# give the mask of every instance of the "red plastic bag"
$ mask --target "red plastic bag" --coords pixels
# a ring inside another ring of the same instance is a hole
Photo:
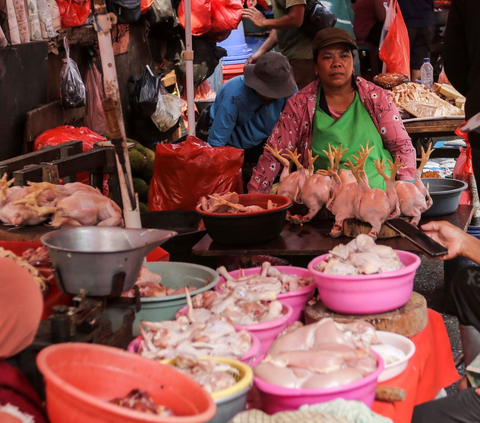
[[[101,134],[105,134],[109,132],[107,127],[106,120],[102,105],[102,101],[104,97],[102,77],[94,63],[92,67],[87,69],[85,79],[86,99],[87,113],[85,117],[85,123],[88,128],[97,133]]]
[[[388,73],[404,73],[410,77],[410,48],[408,32],[399,6],[397,3],[396,6],[396,11],[389,30],[380,48],[379,57],[385,63]],[[396,0],[391,0],[393,1],[396,3]]]
[[[158,144],[154,164],[154,174],[149,187],[148,211],[173,210],[194,210],[200,198],[216,193],[222,193],[239,190],[239,173],[243,164],[244,151],[233,147],[213,147],[193,136],[189,136],[186,141],[176,144]]]
[[[83,153],[91,150],[96,142],[107,141],[106,138],[92,131],[86,127],[75,127],[67,125],[61,126],[45,131],[35,138],[33,148],[35,152],[46,146],[56,146],[71,141],[78,140],[83,142]],[[82,183],[89,184],[89,175],[85,172],[77,174],[77,181]],[[104,174],[103,189],[103,194],[108,196],[108,176]]]
[[[211,0],[195,0],[191,2],[191,25],[192,35],[196,35],[198,36],[206,33],[210,31],[211,27]],[[184,0],[181,0],[177,12],[180,25],[185,29],[185,15]]]
[[[61,15],[62,27],[66,28],[85,25],[89,16],[92,12],[91,5],[91,0],[56,0]]]
[[[215,33],[219,33],[232,30],[237,28],[242,18],[243,0],[211,0],[211,27],[210,32]]]
[[[468,138],[468,134],[464,132],[459,128],[465,124],[465,121],[456,129],[455,134],[465,139],[466,148],[460,146],[460,154],[456,161],[456,163],[453,172],[453,178],[464,181],[468,184],[468,188],[462,192],[460,199],[460,204],[472,205],[471,188],[471,178],[473,177],[472,150]]]

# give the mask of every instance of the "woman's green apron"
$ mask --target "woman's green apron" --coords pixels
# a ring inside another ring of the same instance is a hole
[[[355,163],[354,155],[358,157],[358,150],[368,142],[370,147],[374,146],[365,164],[365,171],[368,177],[370,187],[385,189],[386,185],[382,176],[378,174],[374,163],[375,159],[393,160],[391,154],[384,148],[382,139],[376,127],[360,99],[358,92],[355,92],[355,98],[353,102],[337,121],[318,107],[318,100],[313,120],[311,147],[314,155],[319,156],[315,162],[315,171],[319,169],[326,169],[331,165],[323,150],[328,151],[328,144],[338,149],[341,143],[343,149],[348,148],[342,158],[340,168],[345,168],[347,158]],[[321,89],[320,84],[317,98],[320,99]],[[390,176],[387,163],[386,173]]]

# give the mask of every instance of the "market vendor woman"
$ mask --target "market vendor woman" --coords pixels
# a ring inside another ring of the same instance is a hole
[[[316,63],[317,79],[292,97],[288,102],[267,142],[272,148],[298,150],[303,166],[308,167],[308,152],[311,148],[314,155],[320,155],[315,162],[315,169],[325,169],[330,165],[323,150],[328,150],[328,145],[338,148],[340,144],[349,150],[342,157],[342,163],[358,153],[359,148],[367,143],[374,148],[365,165],[371,188],[385,188],[385,182],[376,170],[373,159],[398,159],[407,165],[396,174],[398,179],[412,178],[416,167],[416,153],[402,122],[397,109],[388,92],[368,81],[353,74],[353,58],[352,51],[357,47],[352,37],[344,30],[337,28],[328,28],[317,33],[313,43],[314,59]],[[281,169],[281,165],[270,153],[265,150],[253,171],[252,177],[248,185],[248,192],[269,193],[276,176]]]

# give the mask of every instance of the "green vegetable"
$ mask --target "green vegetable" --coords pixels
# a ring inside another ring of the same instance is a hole
[[[139,208],[141,213],[147,212],[148,210],[148,208],[146,204],[141,202],[139,202]]]
[[[147,160],[144,154],[137,150],[134,149],[129,151],[129,158],[132,171],[133,175],[141,175],[143,171],[144,171],[148,164]]]

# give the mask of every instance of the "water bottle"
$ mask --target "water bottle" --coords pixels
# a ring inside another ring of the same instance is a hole
[[[430,59],[425,57],[423,65],[421,67],[421,82],[425,87],[426,88],[430,90],[433,90],[433,67],[430,63]]]

